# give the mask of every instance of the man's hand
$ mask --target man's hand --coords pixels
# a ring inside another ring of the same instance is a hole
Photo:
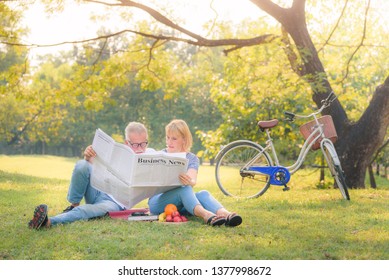
[[[93,149],[91,145],[87,147],[84,152],[84,159],[87,161],[92,162],[94,157],[96,156],[96,152]]]

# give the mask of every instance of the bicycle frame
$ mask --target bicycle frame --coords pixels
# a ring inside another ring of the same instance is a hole
[[[266,145],[261,152],[257,155],[245,165],[242,169],[245,173],[270,175],[270,184],[275,185],[286,185],[290,179],[290,175],[296,172],[300,168],[304,161],[309,151],[314,144],[319,138],[323,138],[321,145],[322,152],[324,147],[323,144],[324,143],[330,142],[333,148],[332,142],[324,136],[323,124],[319,123],[316,115],[322,111],[320,110],[306,117],[313,117],[316,123],[315,128],[310,134],[308,138],[305,141],[301,149],[298,157],[295,163],[290,166],[284,167],[280,165],[276,150],[273,143],[273,140],[268,129],[265,130],[267,135],[268,140],[266,141]],[[272,166],[267,167],[257,166],[251,166],[260,156],[265,153],[266,153],[271,162]],[[269,156],[269,149],[274,157]],[[275,163],[273,166],[273,158]]]

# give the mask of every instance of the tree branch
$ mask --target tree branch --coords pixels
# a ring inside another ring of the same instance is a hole
[[[127,0],[119,0],[120,3],[114,4],[105,3],[100,1],[90,0],[85,2],[91,2],[105,4],[111,6],[123,6],[134,7],[142,10],[147,13],[159,22],[190,37],[195,40],[181,38],[172,36],[168,36],[160,35],[157,36],[134,31],[134,33],[147,37],[151,37],[158,40],[162,40],[177,41],[184,42],[192,45],[209,47],[224,46],[229,46],[234,45],[235,47],[229,50],[225,50],[225,54],[233,50],[247,46],[251,46],[270,42],[277,37],[271,34],[267,34],[253,38],[249,39],[232,39],[210,40],[203,37],[180,26],[169,19],[154,9],[142,4],[133,1]]]
[[[347,62],[346,67],[346,72],[343,78],[340,82],[343,83],[346,78],[348,77],[350,64],[353,58],[358,51],[363,45],[364,41],[366,37],[367,18],[367,17],[370,6],[370,0],[368,0],[368,1],[365,12],[364,24],[363,31],[360,43],[351,55]]]
[[[252,3],[267,13],[273,17],[281,23],[284,21],[282,19],[284,18],[285,12],[286,9],[283,8],[269,0],[250,0]]]
[[[385,148],[389,143],[389,137],[385,142],[376,152],[373,158],[370,163],[370,165],[375,161],[381,151],[385,149]]]
[[[158,40],[164,40],[180,42],[184,42],[192,45],[199,46],[212,47],[225,46],[229,46],[233,45],[240,48],[248,46],[258,45],[271,42],[279,36],[272,34],[267,34],[252,38],[246,39],[219,39],[215,40],[203,38],[200,41],[196,40],[186,39],[174,36],[170,36],[150,34],[133,30],[126,29],[115,33],[100,36],[88,39],[82,40],[70,41],[66,41],[58,43],[50,44],[26,44],[0,41],[1,44],[16,46],[33,47],[51,47],[68,44],[76,44],[83,43],[105,39],[116,36],[126,33],[131,33]]]
[[[338,27],[341,20],[342,19],[345,12],[348,4],[348,0],[346,0],[344,6],[340,15],[334,27],[330,33],[330,34],[327,39],[323,45],[318,51],[319,52],[328,44],[331,38],[335,32],[335,31]]]
[[[67,41],[51,44],[24,44],[15,42],[1,41],[0,44],[29,47],[51,47],[68,44],[77,44],[106,39],[126,33],[133,33],[141,36],[158,40],[182,42],[197,46],[211,47],[226,46],[233,46],[233,47],[224,51],[226,54],[232,51],[243,47],[264,44],[272,41],[279,36],[272,34],[266,34],[252,38],[242,39],[208,39],[186,29],[175,23],[157,11],[145,5],[128,0],[118,0],[119,3],[110,3],[102,1],[90,0],[86,0],[83,2],[95,3],[110,6],[121,6],[134,7],[144,11],[163,24],[173,29],[178,31],[182,34],[189,36],[190,38],[188,39],[176,36],[166,36],[162,34],[158,35],[132,30],[126,29],[118,32],[82,40],[71,41]],[[267,3],[272,1],[263,1]]]
[[[33,115],[31,119],[26,121],[26,122],[22,128],[16,131],[14,135],[11,140],[7,141],[7,145],[12,145],[17,142],[20,138],[20,137],[28,128],[43,111],[41,108],[37,113]]]
[[[134,7],[144,11],[147,13],[159,22],[167,26],[179,31],[184,34],[189,36],[190,37],[195,39],[200,42],[204,39],[203,37],[186,29],[175,23],[166,17],[161,14],[161,13],[150,7],[133,1],[127,0],[119,0],[120,3],[114,4],[106,3],[101,1],[87,0],[84,2],[90,2],[103,4],[111,6],[121,6]]]
[[[94,65],[97,64],[97,60],[98,62],[101,57],[105,48],[107,45],[108,38],[107,37],[104,41],[104,43],[102,47],[101,46],[99,53],[98,51],[98,55],[92,64]]]
[[[282,38],[281,40],[284,45],[284,51],[288,59],[292,69],[296,74],[300,76],[303,74],[302,69],[303,65],[299,64],[298,61],[298,56],[294,51],[292,47],[292,45],[289,39],[289,35],[283,26],[282,28],[281,26]]]

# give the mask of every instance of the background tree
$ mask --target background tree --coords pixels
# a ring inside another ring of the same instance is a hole
[[[5,145],[8,143],[17,143],[19,136],[26,129],[28,122],[23,126],[19,126],[19,121],[26,117],[23,109],[23,105],[18,104],[20,97],[24,90],[24,85],[21,78],[28,72],[28,65],[26,61],[27,48],[23,46],[18,46],[19,40],[26,31],[20,24],[20,20],[22,16],[21,10],[16,11],[12,9],[4,2],[0,2],[0,39],[6,38],[10,44],[1,44],[0,47],[0,132],[3,136],[1,142]]]
[[[348,183],[351,187],[363,187],[366,169],[374,153],[380,146],[386,134],[389,122],[388,87],[389,79],[373,93],[368,79],[359,80],[352,73],[358,72],[358,66],[355,62],[362,61],[363,54],[376,57],[379,52],[381,65],[387,65],[387,48],[372,48],[384,44],[386,39],[369,36],[369,32],[383,31],[377,29],[383,26],[382,21],[376,18],[373,25],[370,16],[370,0],[362,6],[359,0],[345,0],[339,16],[329,17],[337,3],[323,3],[309,2],[311,10],[324,11],[322,15],[333,22],[332,28],[323,31],[323,35],[319,36],[311,31],[319,28],[321,22],[305,12],[306,0],[283,1],[251,0],[253,4],[278,21],[280,29],[253,28],[244,36],[236,30],[225,28],[226,24],[211,23],[209,36],[197,34],[183,27],[169,10],[158,8],[166,2],[160,1],[148,6],[132,1],[122,0],[113,2],[95,1],[79,1],[85,3],[119,7],[125,12],[134,8],[143,10],[155,20],[153,24],[139,24],[135,29],[127,28],[122,32],[131,33],[147,57],[138,52],[138,58],[131,60],[123,58],[135,57],[135,52],[130,56],[119,52],[106,63],[95,63],[78,68],[78,77],[83,84],[74,88],[74,94],[85,97],[84,104],[89,108],[98,110],[99,103],[95,100],[109,100],[109,85],[116,82],[119,86],[126,84],[126,75],[117,75],[118,71],[131,72],[136,68],[135,80],[139,82],[140,90],[154,92],[161,90],[164,96],[170,100],[184,90],[188,72],[175,71],[175,67],[186,69],[179,59],[173,60],[166,42],[186,43],[198,47],[224,47],[224,52],[233,58],[225,64],[226,70],[223,75],[233,77],[228,71],[232,68],[239,71],[234,72],[247,83],[247,87],[240,85],[233,87],[222,77],[213,76],[212,100],[216,101],[220,111],[228,112],[226,119],[230,115],[234,116],[231,123],[222,123],[219,130],[214,133],[199,133],[206,139],[211,139],[205,135],[212,135],[212,139],[223,141],[238,131],[237,126],[241,126],[239,133],[248,131],[248,119],[255,115],[252,105],[261,105],[270,114],[278,113],[286,104],[275,97],[274,93],[265,91],[280,84],[290,87],[293,80],[289,69],[274,78],[277,83],[269,83],[270,77],[265,82],[259,83],[261,76],[261,63],[266,62],[265,55],[280,54],[279,50],[283,50],[283,59],[280,63],[280,68],[285,68],[285,60],[289,63],[289,67],[296,75],[296,86],[292,90],[301,93],[301,99],[296,96],[287,100],[299,107],[305,103],[299,101],[311,96],[314,103],[319,106],[321,100],[334,90],[339,97],[325,113],[333,116],[339,137],[337,148],[345,170]],[[252,65],[232,67],[242,58],[248,49],[243,47],[265,46],[269,46],[268,53],[254,52],[249,56],[256,57]],[[380,73],[371,73],[370,81],[385,80],[387,71],[373,67]],[[361,14],[358,10],[361,6],[365,9],[357,24],[350,25],[352,18],[345,15]],[[366,100],[366,107],[360,110],[358,101],[344,102],[351,96]],[[334,58],[335,48],[349,51],[339,51],[340,58],[331,64],[328,58]],[[342,25],[353,28],[347,35],[339,31]],[[350,88],[360,88],[365,95],[361,95],[356,91],[350,95]],[[216,96],[219,89],[225,89],[225,98]],[[254,23],[261,27],[266,20],[262,18]],[[333,65],[342,65],[337,61],[345,61],[344,67],[336,69]],[[116,34],[100,36],[101,40],[116,36]],[[309,86],[310,90],[301,90],[304,84]],[[343,104],[356,105],[346,109]],[[341,42],[339,36],[347,39]],[[257,89],[249,85],[259,85]],[[358,41],[353,37],[359,34]],[[259,100],[257,96],[266,97]],[[342,44],[335,45],[334,41]],[[347,13],[349,9],[354,13]],[[330,49],[331,56],[327,56]]]
[[[327,97],[333,90],[324,68],[317,49],[310,36],[306,20],[305,6],[306,0],[294,0],[291,4],[284,7],[269,0],[251,0],[256,6],[270,15],[280,23],[282,32],[276,36],[266,34],[247,39],[209,39],[190,31],[175,23],[151,7],[133,1],[123,0],[111,5],[142,9],[159,22],[189,37],[189,39],[155,34],[142,34],[157,40],[176,40],[199,46],[213,47],[218,46],[233,46],[225,50],[226,53],[239,48],[267,43],[276,37],[281,37],[291,68],[310,85],[312,92],[312,98],[316,105],[320,106],[321,100]],[[346,174],[347,182],[350,187],[364,187],[364,182],[366,171],[372,156],[382,143],[387,131],[389,123],[389,79],[386,79],[383,85],[377,88],[369,105],[359,119],[354,122],[350,120],[339,100],[335,100],[332,105],[323,113],[332,115],[339,136],[339,140],[336,145]],[[371,1],[367,1],[365,17],[361,22],[364,27],[360,42],[355,50],[354,55],[367,39],[366,32],[368,21],[368,13]],[[344,1],[347,7],[348,1]],[[109,6],[109,3],[102,3]]]
[[[198,129],[214,129],[218,124],[218,113],[214,104],[210,98],[210,86],[202,83],[197,73],[201,73],[197,69],[204,59],[188,59],[196,56],[197,48],[183,50],[176,44],[164,44],[163,48],[154,54],[154,59],[150,63],[148,54],[144,55],[144,44],[148,45],[147,38],[125,38],[115,37],[86,43],[81,46],[75,46],[72,51],[62,52],[55,56],[49,55],[42,57],[39,66],[34,68],[26,89],[27,94],[22,95],[20,105],[24,104],[23,111],[38,115],[20,137],[23,144],[17,151],[24,153],[44,153],[78,156],[86,145],[91,143],[95,129],[98,127],[115,136],[117,141],[123,141],[123,131],[128,121],[133,120],[141,121],[149,127],[151,144],[155,148],[165,148],[165,135],[164,126],[173,118],[181,118],[190,119],[193,134]],[[197,152],[202,149],[201,141],[195,138],[193,151]],[[24,117],[20,119],[18,125],[28,120]],[[100,29],[99,36],[104,36],[106,31]],[[121,45],[121,51],[116,50]]]

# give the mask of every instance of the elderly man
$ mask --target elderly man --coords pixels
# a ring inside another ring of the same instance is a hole
[[[109,195],[94,188],[90,182],[90,177],[93,160],[96,154],[91,145],[84,150],[84,159],[77,162],[73,171],[67,197],[68,200],[71,204],[60,214],[49,218],[47,214],[49,208],[44,203],[35,208],[33,218],[28,225],[30,229],[39,229],[43,227],[49,227],[59,224],[70,223],[75,221],[89,219],[104,216],[107,212],[124,210],[124,207]],[[147,150],[148,140],[148,133],[146,128],[143,124],[136,122],[130,122],[125,129],[125,143],[136,153],[142,153]],[[80,205],[80,201],[85,197],[85,204]]]

